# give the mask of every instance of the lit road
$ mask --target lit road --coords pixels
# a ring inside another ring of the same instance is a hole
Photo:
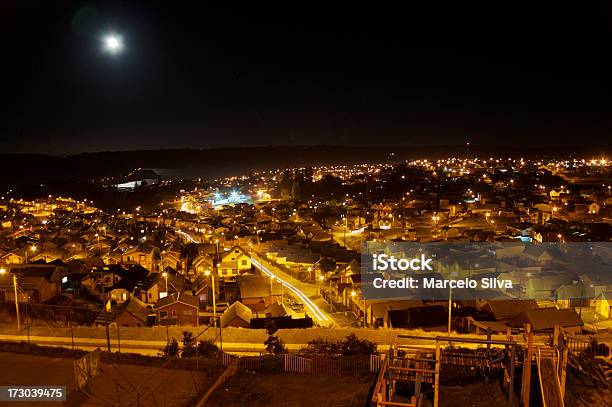
[[[333,325],[333,321],[301,290],[294,285],[288,282],[286,277],[284,278],[279,275],[279,273],[275,273],[251,255],[252,264],[254,265],[265,274],[274,278],[293,293],[295,297],[309,309],[311,314],[318,325],[327,327]],[[199,243],[189,234],[180,230],[176,230],[179,234],[192,243]]]
[[[282,277],[272,271],[258,260],[251,255],[251,263],[269,277],[273,277],[285,287],[291,291],[309,310],[318,325],[327,327],[332,325],[333,321],[306,295],[302,291]]]
[[[189,234],[180,230],[176,229],[177,233],[178,233],[189,241],[193,243],[201,243],[196,240]]]

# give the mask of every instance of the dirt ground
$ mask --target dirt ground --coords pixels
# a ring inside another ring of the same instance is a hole
[[[374,377],[369,375],[361,377],[336,377],[290,374],[255,375],[246,373],[240,373],[231,378],[214,392],[207,405],[213,407],[268,407],[302,407],[323,406],[346,407],[364,407],[370,388],[374,381]]]
[[[500,388],[498,383],[478,383],[465,386],[440,386],[440,407],[498,407],[507,406],[507,401],[506,397]]]
[[[94,379],[85,393],[76,391],[73,366],[74,359],[66,358],[59,358],[0,352],[0,385],[38,385],[67,386],[68,401],[64,404],[60,402],[56,403],[26,402],[2,403],[2,405],[28,406],[51,405],[76,406],[99,406],[116,404],[120,401],[124,403],[136,398],[136,393],[140,393],[141,406],[146,405],[183,406],[188,405],[197,395],[196,388],[203,389],[208,388],[214,379],[207,374],[188,371],[121,364],[116,367],[102,362],[101,367],[104,372]]]

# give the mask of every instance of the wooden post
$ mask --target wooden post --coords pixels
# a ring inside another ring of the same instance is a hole
[[[419,399],[421,391],[421,373],[417,371],[415,374],[415,396],[417,400]],[[415,361],[415,367],[416,369],[420,369],[426,367],[419,361]],[[421,359],[422,355],[420,351],[416,351],[416,359]]]
[[[564,349],[562,354],[561,361],[561,375],[560,382],[561,398],[564,399],[566,390],[566,376],[567,372],[568,354],[568,350]]]
[[[514,396],[514,378],[515,374],[516,356],[516,346],[512,345],[511,353],[510,368],[510,373],[509,371],[510,378],[508,396],[508,401],[510,406],[514,405],[513,404]]]
[[[492,329],[489,327],[487,327],[486,336],[487,334],[487,341],[490,341],[491,339],[492,333]],[[489,343],[487,343],[487,360],[491,361],[490,360],[491,356],[490,357],[491,344]],[[485,384],[488,385],[489,383],[489,374],[485,375]]]
[[[434,391],[434,407],[439,407],[439,384],[440,366],[441,362],[440,347],[439,341],[436,340],[436,345],[435,364],[435,368]]]
[[[523,366],[523,370],[521,392],[521,397],[522,403],[524,407],[529,407],[530,397],[531,375],[531,361],[533,354],[533,338],[530,324],[526,323],[524,326],[525,330],[525,335],[527,346],[524,357]]]

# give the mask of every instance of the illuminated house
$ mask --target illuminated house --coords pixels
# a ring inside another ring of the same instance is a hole
[[[240,273],[251,269],[251,261],[249,256],[238,246],[234,246],[228,253],[221,257],[221,261],[218,269],[220,277],[234,277],[240,274]]]

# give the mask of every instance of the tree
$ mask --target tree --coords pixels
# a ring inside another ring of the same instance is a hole
[[[275,355],[285,353],[286,351],[284,344],[275,334],[278,330],[277,326],[273,320],[267,320],[265,326],[266,332],[267,330],[268,337],[264,343],[268,352]]]
[[[181,357],[190,357],[195,356],[196,352],[195,343],[195,339],[193,339],[193,335],[192,332],[187,331],[183,331],[183,335],[182,342],[183,345]]]

